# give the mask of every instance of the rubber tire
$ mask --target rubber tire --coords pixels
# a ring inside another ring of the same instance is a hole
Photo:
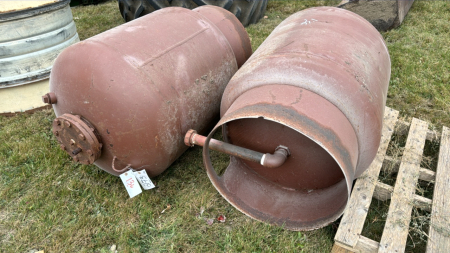
[[[268,0],[118,0],[119,9],[123,18],[127,22],[162,8],[172,6],[182,7],[192,9],[204,5],[213,5],[221,7],[233,13],[241,22],[245,26],[256,23],[264,16]]]

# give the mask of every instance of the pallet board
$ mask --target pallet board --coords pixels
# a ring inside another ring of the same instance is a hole
[[[450,152],[450,129],[445,126],[442,132],[440,151],[436,175],[435,185],[433,197],[430,226],[429,237],[427,244],[427,252],[442,252],[450,250],[450,200],[447,194],[450,187],[450,156],[448,155]]]
[[[426,134],[428,127],[427,123],[414,118],[412,122],[396,181],[386,222],[385,228],[382,235],[378,252],[399,252],[404,251],[408,235],[414,196],[416,187],[419,177],[419,173],[420,165],[426,138]]]
[[[444,252],[450,249],[450,199],[444,194],[450,186],[450,128],[444,127],[442,133],[438,164],[436,173],[420,166],[426,140],[434,141],[439,139],[440,134],[429,130],[426,122],[413,118],[411,124],[398,120],[399,112],[390,108],[386,107],[380,145],[377,155],[368,169],[356,181],[348,204],[335,237],[335,244],[331,252],[404,252],[408,235],[412,209],[414,207],[431,212],[430,230],[427,245],[427,252]],[[361,235],[361,234],[373,197],[382,201],[391,199],[385,225],[380,242],[375,241]],[[400,135],[407,134],[407,138],[401,161],[385,155],[394,132]],[[433,200],[415,194],[416,187],[419,179],[435,183]],[[380,172],[390,164],[394,172],[398,172],[394,187],[383,183],[378,180]]]

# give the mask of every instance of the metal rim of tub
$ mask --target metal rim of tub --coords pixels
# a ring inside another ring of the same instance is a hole
[[[69,4],[70,0],[64,0],[37,7],[4,13],[0,19],[0,89],[22,85],[48,78],[54,60],[61,51],[70,45],[80,40],[79,39]],[[25,36],[11,34],[15,27],[19,27],[24,30]],[[41,22],[45,25],[34,25]]]

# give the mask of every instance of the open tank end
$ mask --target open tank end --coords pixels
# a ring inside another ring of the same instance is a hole
[[[358,154],[357,138],[349,121],[336,106],[317,94],[301,88],[286,85],[274,84],[254,88],[240,95],[228,109],[214,129],[206,138],[194,135],[189,139],[203,144],[203,159],[209,177],[215,187],[227,201],[239,210],[254,219],[278,225],[290,230],[309,230],[322,227],[334,221],[343,213],[349,197],[354,177]],[[273,153],[280,145],[290,148],[283,163],[275,168],[261,165],[260,160],[249,159],[231,154],[229,166],[220,174],[213,166],[214,162],[210,155],[210,149],[216,150],[217,141],[211,139],[215,132],[221,128],[225,144],[262,154]]]

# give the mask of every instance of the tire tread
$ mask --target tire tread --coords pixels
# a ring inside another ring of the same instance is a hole
[[[166,7],[175,6],[192,9],[204,5],[213,5],[221,7],[233,13],[241,22],[245,26],[256,23],[263,17],[266,9],[268,0],[118,0],[119,8],[121,14],[125,21],[127,22],[162,8]]]

